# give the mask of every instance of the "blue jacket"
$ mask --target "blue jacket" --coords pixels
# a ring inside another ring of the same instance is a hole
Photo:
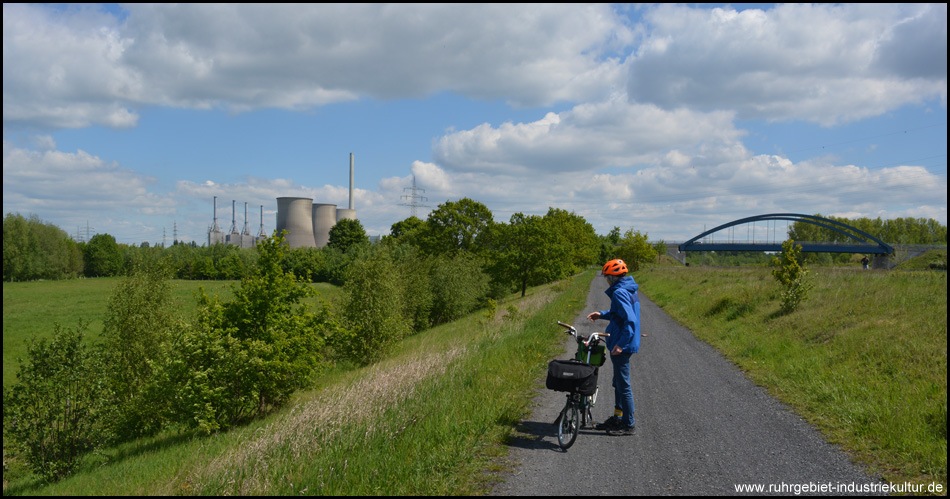
[[[638,353],[641,335],[640,324],[640,305],[637,291],[639,286],[630,275],[624,277],[605,291],[611,300],[610,310],[600,311],[601,319],[610,320],[605,332],[611,336],[605,340],[608,353],[613,350],[614,346],[619,345],[625,353]]]

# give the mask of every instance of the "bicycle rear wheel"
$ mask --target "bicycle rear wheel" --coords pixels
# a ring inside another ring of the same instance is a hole
[[[572,446],[576,439],[579,428],[579,411],[576,403],[569,396],[566,404],[561,414],[560,421],[557,434],[559,446],[565,450]]]

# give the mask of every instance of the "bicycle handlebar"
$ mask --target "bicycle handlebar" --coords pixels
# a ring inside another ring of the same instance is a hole
[[[564,323],[558,320],[556,324],[569,329],[564,332],[573,336],[578,337],[577,332],[575,328],[571,325]],[[595,332],[587,338],[585,343],[593,341],[595,342],[599,339],[608,337],[611,335],[603,333]],[[581,338],[578,338],[578,341],[581,341]]]

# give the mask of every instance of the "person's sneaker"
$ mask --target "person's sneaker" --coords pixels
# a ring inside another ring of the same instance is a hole
[[[601,423],[595,424],[594,428],[597,430],[607,430],[607,431],[621,428],[622,426],[621,417],[613,416]]]
[[[611,436],[626,436],[633,435],[635,430],[635,426],[621,426],[615,429],[608,429],[607,434]]]

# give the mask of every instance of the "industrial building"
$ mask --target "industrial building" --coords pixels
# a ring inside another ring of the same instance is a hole
[[[286,241],[291,249],[303,247],[321,248],[328,244],[330,230],[339,220],[346,219],[356,220],[356,211],[354,207],[354,155],[350,153],[350,164],[349,204],[347,209],[337,208],[336,204],[314,203],[312,198],[302,197],[277,197],[277,233],[287,230]],[[232,224],[230,230],[226,235],[220,228],[217,219],[217,197],[215,197],[213,225],[209,228],[208,239],[209,246],[217,243],[230,244],[242,247],[253,247],[257,241],[266,236],[263,227],[263,205],[261,209],[261,229],[257,236],[250,236],[247,223],[247,203],[245,203],[245,222],[243,231],[238,232],[235,217],[235,204],[232,200]]]
[[[244,248],[253,248],[259,240],[263,239],[267,235],[264,231],[263,216],[263,206],[261,206],[261,223],[259,233],[255,236],[250,233],[248,224],[247,205],[245,201],[244,218],[244,226],[242,231],[237,231],[236,216],[236,201],[232,200],[232,221],[230,229],[227,234],[221,230],[217,218],[217,195],[214,198],[214,214],[213,223],[208,232],[208,246],[216,244],[228,244]]]
[[[290,248],[307,247],[320,248],[326,246],[329,240],[330,229],[341,219],[356,219],[356,211],[354,207],[354,155],[350,153],[350,164],[349,204],[347,209],[337,208],[336,204],[314,203],[312,198],[298,197],[284,197],[278,198],[277,229],[278,233],[284,230],[288,232],[286,240]]]

